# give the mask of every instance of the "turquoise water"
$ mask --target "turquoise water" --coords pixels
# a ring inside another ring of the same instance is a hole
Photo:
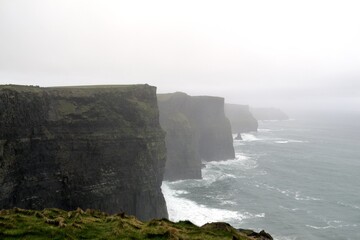
[[[360,117],[353,115],[345,116],[328,115],[308,118],[285,121],[274,121],[260,122],[259,131],[243,135],[243,141],[234,141],[236,159],[217,162],[208,162],[202,172],[204,180],[186,180],[169,183],[163,182],[163,190],[167,203],[171,220],[189,219],[199,225],[212,221],[226,221],[236,227],[259,230],[264,229],[269,232],[277,239],[291,239],[295,240],[310,239],[347,239],[356,240],[360,239]]]

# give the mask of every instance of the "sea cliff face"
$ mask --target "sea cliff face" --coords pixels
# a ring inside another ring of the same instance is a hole
[[[76,209],[77,207],[99,209],[109,213],[124,212],[134,215],[143,220],[152,218],[167,217],[166,205],[160,188],[163,178],[166,156],[164,133],[160,127],[156,95],[156,88],[146,85],[134,85],[132,86],[104,86],[84,87],[44,88],[21,86],[0,86],[0,209],[18,207],[30,209],[42,209],[46,207],[54,207],[67,210]]]
[[[245,105],[231,104],[225,104],[225,115],[227,116],[231,123],[232,132],[235,133],[242,133],[254,131],[257,131],[258,125],[258,123],[250,111],[249,106]]]
[[[231,159],[235,157],[232,139],[230,121],[225,117],[224,110],[224,99],[219,97],[201,96],[195,97],[182,93],[178,92],[170,94],[158,94],[158,100],[160,115],[160,124],[166,132],[167,159],[165,173],[165,179],[169,180],[173,180],[195,178],[201,178],[201,161],[209,161]]]

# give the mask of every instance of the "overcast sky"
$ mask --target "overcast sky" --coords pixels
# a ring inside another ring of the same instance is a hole
[[[0,83],[30,84],[44,86],[65,85],[146,83],[157,86],[159,92],[183,91],[193,95],[216,95],[225,97],[227,102],[247,104],[255,106],[274,106],[287,109],[291,107],[351,108],[360,110],[360,0],[233,0],[183,0],[179,1],[161,0],[0,0]]]

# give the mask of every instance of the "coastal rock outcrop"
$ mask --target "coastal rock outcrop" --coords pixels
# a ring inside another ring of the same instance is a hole
[[[0,86],[0,209],[16,207],[31,209],[39,209],[54,207],[69,210],[76,209],[77,207],[98,209],[110,213],[125,212],[144,220],[154,218],[167,217],[166,204],[160,188],[162,182],[166,158],[165,133],[160,127],[155,87],[145,85],[44,88],[25,86],[11,86]]]
[[[233,134],[234,133],[242,133],[254,131],[257,131],[258,126],[258,122],[257,121],[251,113],[248,105],[230,104],[225,104],[225,114],[230,121]]]
[[[175,93],[158,95],[158,102],[160,113],[160,124],[166,132],[167,159],[165,171],[165,179],[169,180],[173,180],[195,178],[201,178],[201,161],[211,161],[231,159],[235,157],[231,132],[231,128],[229,120],[225,117],[224,110],[224,99],[219,97],[203,96],[190,96],[184,93],[177,92]]]

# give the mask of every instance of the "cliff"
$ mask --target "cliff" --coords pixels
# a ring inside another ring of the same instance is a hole
[[[156,88],[146,85],[134,85],[130,86],[108,86],[45,88],[22,86],[0,86],[0,209],[18,207],[32,209],[42,209],[48,207],[54,207],[69,210],[79,207],[99,209],[111,213],[124,211],[141,219],[167,217],[166,205],[160,188],[163,178],[166,157],[166,153],[163,130],[160,128],[156,95]]]
[[[245,105],[231,104],[225,104],[225,114],[230,121],[233,134],[234,133],[242,133],[246,132],[257,131],[258,125],[258,123],[250,111],[249,106]]]
[[[40,211],[17,209],[5,210],[0,211],[0,238],[3,239],[100,239],[169,239],[218,240],[272,240],[272,236],[262,230],[259,234],[250,230],[236,229],[225,223],[208,223],[201,227],[195,225],[188,221],[182,221],[175,223],[165,219],[154,220],[147,222],[142,222],[135,218],[124,214],[110,215],[99,211],[87,209],[86,212],[80,209],[68,212],[57,209],[47,209]]]
[[[160,124],[166,132],[167,160],[165,170],[165,179],[169,180],[173,180],[193,178],[201,178],[201,160],[208,161],[230,159],[234,158],[234,151],[230,124],[224,113],[224,99],[219,97],[201,96],[194,97],[186,94],[177,92],[170,94],[158,94],[158,100],[160,115]]]
[[[256,119],[260,121],[261,120],[288,120],[289,118],[284,112],[279,109],[275,108],[251,108],[250,110]]]

